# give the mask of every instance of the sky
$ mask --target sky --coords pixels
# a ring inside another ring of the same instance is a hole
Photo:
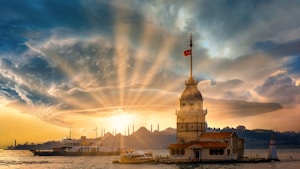
[[[279,131],[300,131],[300,19],[300,0],[251,0],[247,1],[233,0],[194,0],[184,1],[178,0],[154,1],[132,0],[74,0],[70,1],[52,0],[0,0],[0,144],[0,148],[13,144],[15,139],[21,144],[28,142],[41,142],[49,140],[58,140],[69,136],[70,128],[73,137],[84,135],[91,137],[100,136],[105,132],[130,133],[142,126],[155,130],[176,127],[176,110],[179,106],[179,97],[185,86],[184,82],[189,76],[189,57],[183,57],[183,51],[189,48],[190,32],[193,36],[193,77],[199,81],[198,87],[204,98],[204,106],[208,111],[206,118],[209,127],[215,128],[232,127],[243,125],[248,129],[275,129]]]

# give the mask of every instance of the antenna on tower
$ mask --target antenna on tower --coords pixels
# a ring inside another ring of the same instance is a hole
[[[191,79],[193,74],[192,73],[192,45],[193,47],[192,40],[192,33],[190,33],[190,52],[191,50],[190,59],[190,75]]]
[[[190,79],[193,80],[193,79],[192,75],[193,77],[192,71],[193,67],[192,69],[192,45],[193,47],[192,38],[192,33],[190,33],[190,46],[189,44],[190,48],[189,50],[185,50],[184,52],[184,56],[190,56]]]

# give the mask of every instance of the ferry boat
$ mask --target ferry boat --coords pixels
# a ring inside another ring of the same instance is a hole
[[[134,151],[130,151],[128,152],[122,153],[120,156],[120,160],[116,160],[112,162],[114,163],[129,164],[134,164],[151,163],[156,163],[156,160],[152,157],[152,153],[150,152]]]
[[[35,156],[90,156],[109,155],[120,155],[121,151],[120,149],[116,150],[111,149],[103,145],[102,142],[101,138],[87,138],[83,136],[79,139],[70,139],[70,138],[62,140],[62,146],[60,147],[54,148],[51,150],[30,150],[33,154]]]

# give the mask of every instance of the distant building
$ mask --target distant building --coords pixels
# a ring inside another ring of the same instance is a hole
[[[242,125],[238,125],[240,126],[237,126],[237,130],[242,130],[242,131],[246,130],[246,127]]]
[[[244,153],[244,140],[240,138],[233,132],[206,132],[206,122],[205,117],[208,111],[203,109],[203,98],[201,93],[197,87],[198,81],[194,80],[192,76],[192,53],[190,53],[191,61],[191,70],[189,79],[185,83],[185,88],[180,97],[179,102],[179,110],[176,110],[177,122],[177,130],[176,134],[177,139],[177,143],[169,145],[170,159],[187,160],[196,160],[200,161],[211,160],[237,160],[243,157]],[[190,52],[192,49],[192,38],[191,40],[190,47],[191,47]]]

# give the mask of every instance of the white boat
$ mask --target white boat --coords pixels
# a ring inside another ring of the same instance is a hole
[[[113,163],[117,163],[132,164],[149,163],[154,163],[157,161],[152,157],[152,153],[150,152],[134,151],[128,151],[126,152],[121,154],[120,156],[120,160],[113,161]]]
[[[37,156],[88,156],[109,155],[120,155],[121,150],[113,150],[104,146],[103,146],[101,138],[87,138],[83,136],[79,139],[70,139],[70,138],[62,140],[62,145],[61,147],[53,148],[53,150],[31,150],[34,155]]]

